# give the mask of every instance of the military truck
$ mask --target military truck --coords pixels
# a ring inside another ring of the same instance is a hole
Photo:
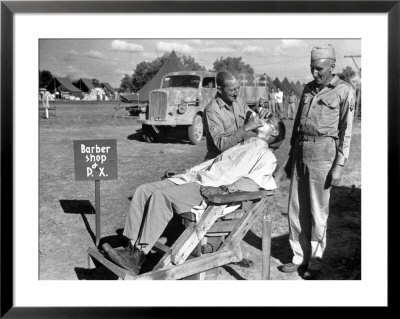
[[[145,113],[140,114],[138,122],[142,124],[142,138],[149,143],[163,139],[173,131],[180,129],[184,131],[189,140],[193,144],[199,144],[203,136],[203,127],[202,116],[204,109],[216,93],[216,74],[211,72],[201,71],[180,71],[165,74],[162,79],[160,88],[150,92],[149,99],[149,104]]]

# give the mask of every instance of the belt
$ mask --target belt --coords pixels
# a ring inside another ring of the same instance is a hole
[[[334,137],[328,136],[313,136],[300,134],[298,137],[300,141],[311,141],[315,142],[319,141],[328,140],[334,139]]]

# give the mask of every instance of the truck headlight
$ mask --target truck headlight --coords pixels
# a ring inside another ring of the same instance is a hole
[[[178,107],[178,113],[181,114],[185,113],[185,112],[187,109],[187,104],[185,103],[183,104],[179,104]]]

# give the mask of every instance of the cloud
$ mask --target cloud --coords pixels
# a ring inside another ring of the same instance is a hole
[[[295,48],[304,47],[305,44],[303,40],[295,39],[282,39],[281,42],[281,47],[284,48]]]
[[[87,78],[91,78],[92,76],[85,72],[79,69],[72,65],[68,65],[66,68],[66,76],[70,76],[68,77],[72,79]],[[63,76],[65,76],[64,74]]]
[[[202,40],[198,39],[193,39],[188,41],[191,43],[197,45],[201,45],[203,43]]]
[[[246,45],[242,50],[243,52],[249,54],[253,54],[264,53],[265,51],[263,47],[259,46],[250,45]]]
[[[219,54],[224,53],[228,53],[234,51],[232,48],[228,47],[211,47],[207,48],[201,49],[201,52],[204,53]]]
[[[187,54],[191,53],[193,52],[193,48],[187,44],[182,44],[174,42],[158,42],[156,45],[156,50],[159,52],[169,52],[173,50],[180,53]]]
[[[78,55],[78,52],[72,49],[67,52],[66,56],[62,57],[59,58],[59,60],[67,62],[71,62],[75,60],[75,59]]]
[[[303,40],[293,39],[281,39],[279,43],[274,49],[273,53],[274,55],[287,56],[300,55],[298,54],[302,55],[306,52],[304,50],[309,47],[308,46]]]
[[[238,40],[234,40],[234,42],[233,40],[231,44],[232,46],[232,47],[236,48],[240,48],[244,46],[244,43],[243,42]]]
[[[113,71],[116,74],[121,74],[121,76],[124,76],[125,74],[132,75],[133,73],[132,69],[123,69],[119,68]]]
[[[94,59],[100,60],[104,59],[104,55],[101,52],[97,51],[91,50],[87,52],[83,55],[89,58]]]
[[[132,52],[140,52],[144,51],[144,47],[141,45],[134,43],[130,43],[125,41],[119,40],[113,40],[111,46],[113,51]]]

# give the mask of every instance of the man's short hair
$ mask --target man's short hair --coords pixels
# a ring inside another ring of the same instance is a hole
[[[230,72],[226,71],[219,71],[216,76],[216,80],[217,86],[221,87],[225,87],[226,86],[225,83],[227,81],[236,81],[236,79]]]
[[[278,127],[276,128],[279,132],[279,134],[271,139],[268,144],[269,144],[269,148],[276,150],[277,149],[282,145],[286,136],[286,129],[285,125],[283,121],[280,117],[276,117],[278,118]]]

